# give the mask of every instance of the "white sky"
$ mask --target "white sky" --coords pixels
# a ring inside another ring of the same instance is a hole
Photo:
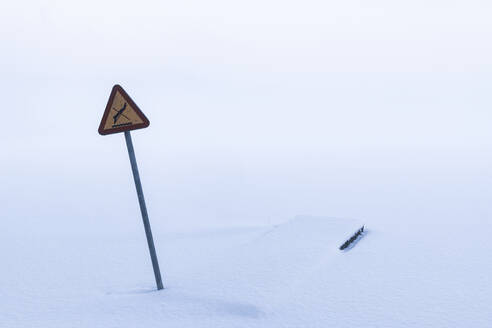
[[[490,165],[492,61],[492,4],[488,1],[385,1],[184,1],[1,1],[0,6],[0,90],[2,97],[2,170],[8,173],[2,176],[0,195],[14,219],[24,207],[26,218],[35,212],[42,216],[64,219],[65,212],[100,220],[94,208],[114,210],[114,201],[134,209],[135,203],[123,135],[99,136],[96,132],[113,83],[121,84],[152,122],[148,129],[132,133],[152,212],[167,217],[242,218],[307,214],[379,217],[384,210],[392,220],[395,208],[408,216],[416,211],[446,215],[486,207],[487,202],[459,205],[458,199],[482,199],[487,192],[468,193],[467,188],[483,190]],[[445,210],[447,204],[455,202],[460,209]],[[123,217],[128,211],[122,206],[118,211]],[[433,201],[438,193],[441,208]]]
[[[167,146],[180,147],[259,148],[266,146],[278,148],[375,147],[482,147],[490,144],[491,102],[489,94],[492,65],[492,43],[488,42],[492,29],[492,3],[485,1],[254,1],[160,1],[5,1],[0,4],[0,37],[2,54],[0,86],[4,91],[4,118],[10,121],[22,121],[25,128],[21,134],[15,125],[8,125],[2,132],[21,143],[46,137],[84,144],[94,133],[111,86],[119,82],[137,102],[151,120],[154,134],[171,141]]]
[[[139,72],[143,70],[188,69],[192,72],[230,71],[307,72],[491,72],[491,46],[488,40],[491,29],[490,17],[492,5],[489,1],[353,1],[188,1],[160,1],[32,1],[4,1],[0,8],[2,27],[0,34],[5,55],[10,59],[7,67],[16,71],[45,72],[42,66],[50,64],[49,70],[57,72],[74,69],[76,64],[79,72],[94,69],[117,70],[122,66]]]

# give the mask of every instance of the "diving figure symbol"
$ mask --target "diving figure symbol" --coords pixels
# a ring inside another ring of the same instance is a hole
[[[117,120],[122,116],[130,120],[128,117],[123,114],[123,111],[125,111],[127,105],[126,101],[123,106],[120,110],[117,110],[113,108],[117,113],[113,116],[113,120],[114,120],[113,124],[116,124]]]

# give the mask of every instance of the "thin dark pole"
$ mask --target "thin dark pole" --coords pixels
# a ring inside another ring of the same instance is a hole
[[[163,289],[163,286],[159,266],[154,244],[153,238],[147,211],[144,196],[140,179],[134,150],[132,142],[131,135],[129,131],[124,132],[129,155],[132,170],[140,207],[142,217],[147,240],[148,245],[151,257],[157,288],[159,290]]]

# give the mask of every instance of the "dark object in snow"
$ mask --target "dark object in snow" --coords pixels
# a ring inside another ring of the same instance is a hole
[[[347,248],[348,247],[362,235],[364,231],[364,226],[365,228],[364,224],[353,236],[342,244],[339,248],[341,250],[343,250]]]

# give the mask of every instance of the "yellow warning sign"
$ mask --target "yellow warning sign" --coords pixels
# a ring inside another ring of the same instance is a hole
[[[149,126],[149,121],[138,107],[123,89],[120,85],[115,85],[112,90],[98,130],[101,135],[109,134],[144,128]]]

